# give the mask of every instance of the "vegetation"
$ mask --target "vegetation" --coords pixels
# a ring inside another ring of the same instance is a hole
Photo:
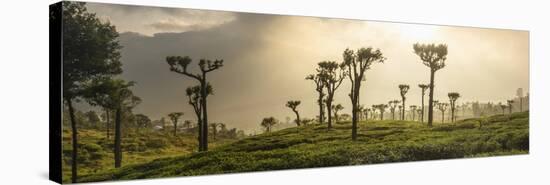
[[[169,157],[142,164],[130,165],[120,169],[103,171],[98,173],[84,176],[83,181],[96,181],[134,179],[230,173],[303,168],[369,164],[459,158],[464,158],[518,154],[527,154],[529,149],[529,140],[528,111],[509,115],[500,115],[484,118],[480,118],[456,121],[456,125],[436,123],[433,127],[420,126],[417,122],[388,120],[382,121],[361,122],[358,126],[358,137],[355,142],[349,137],[350,122],[337,124],[330,130],[326,130],[324,125],[319,124],[290,128],[275,132],[267,133],[240,140],[214,149],[205,153],[194,153],[176,157]],[[482,129],[477,126],[480,121],[486,122]]]
[[[405,120],[405,112],[406,104],[405,106],[406,97],[407,96],[405,96],[409,89],[410,88],[409,85],[403,84],[401,84],[398,86],[400,90],[400,94],[402,98],[402,107],[403,109],[401,113],[401,120]]]
[[[428,89],[429,85],[425,84],[418,84],[419,88],[421,88],[422,95],[421,102],[421,113],[420,115],[421,119],[420,117],[422,124],[424,121],[425,110],[424,103],[424,98],[426,89]]]
[[[299,112],[297,111],[297,107],[300,105],[301,101],[295,100],[293,101],[288,101],[286,105],[286,107],[287,107],[291,108],[294,113],[295,113],[296,117],[295,122],[297,125],[298,126],[300,126],[301,121],[300,118]]]

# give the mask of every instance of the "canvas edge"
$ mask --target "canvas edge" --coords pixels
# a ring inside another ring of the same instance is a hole
[[[62,1],[49,5],[49,11],[48,15],[49,21],[49,180],[62,184],[62,131],[62,127],[61,121],[62,115],[62,92],[61,88],[62,78],[61,67],[62,59],[62,22],[60,19],[62,16]]]

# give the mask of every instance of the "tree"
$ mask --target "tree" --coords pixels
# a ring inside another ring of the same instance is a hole
[[[437,106],[440,111],[441,111],[442,115],[442,123],[444,123],[444,115],[448,105],[447,103],[438,103]]]
[[[143,114],[136,114],[135,116],[137,125],[136,125],[139,131],[139,128],[146,128],[151,126],[151,119],[147,116]]]
[[[218,132],[217,130],[219,123],[210,123],[209,125],[212,131],[212,138],[215,139],[216,139],[217,132]]]
[[[373,63],[383,63],[385,59],[382,53],[379,49],[374,49],[370,47],[366,48],[360,48],[355,52],[349,49],[346,49],[343,54],[343,65],[345,65],[344,69],[347,69],[346,76],[347,74],[351,83],[351,87],[349,95],[351,101],[352,107],[352,140],[356,141],[357,137],[357,131],[358,113],[361,82],[366,80],[365,73],[366,70],[370,69]]]
[[[193,123],[189,120],[185,120],[183,124],[183,125],[186,129],[190,129],[192,124]]]
[[[90,123],[91,128],[92,127],[98,127],[98,123],[100,122],[100,118],[99,117],[95,111],[89,111],[85,113],[84,113],[89,124]]]
[[[513,113],[512,112],[512,110],[513,106],[512,106],[514,102],[514,100],[507,100],[508,106],[507,106],[509,110],[509,114]]]
[[[403,105],[398,105],[399,114],[401,115],[404,110],[403,109]]]
[[[300,116],[298,110],[297,112],[297,107],[300,105],[301,101],[297,100],[292,101],[291,99],[291,101],[287,101],[286,106],[287,107],[291,108],[294,113],[296,114],[296,118],[295,123],[298,125],[296,126],[300,126],[301,121],[300,120]]]
[[[334,111],[334,116],[337,123],[339,121],[338,112],[344,109],[344,107],[340,104],[336,104],[338,105],[332,105],[332,108],[331,106],[333,113]]]
[[[441,44],[437,45],[433,44],[423,44],[415,43],[413,47],[415,54],[419,56],[423,63],[425,65],[430,68],[429,102],[428,109],[428,126],[431,127],[433,122],[433,105],[434,84],[435,72],[445,67],[445,63],[447,54],[448,54],[447,45]]]
[[[380,105],[375,105],[375,106],[380,112],[380,120],[381,120],[385,119],[382,117],[384,117],[384,113],[386,109],[387,107],[388,109],[388,105],[386,104],[378,104]]]
[[[460,94],[456,92],[450,92],[449,94],[448,92],[449,101],[450,99],[451,116],[451,120],[454,124],[456,118],[455,117],[456,101],[460,96]]]
[[[120,79],[116,79],[105,78],[92,81],[85,94],[91,105],[96,105],[104,103],[103,105],[112,110],[114,110],[115,114],[115,144],[114,148],[115,164],[115,168],[119,168],[121,166],[122,158],[121,142],[122,132],[122,121],[124,112],[129,112],[136,106],[141,102],[141,99],[133,94],[133,93],[130,89],[130,87],[134,86],[135,82],[127,82]]]
[[[371,112],[371,108],[366,108],[364,112],[366,120],[367,122],[369,118],[369,112]]]
[[[417,109],[417,114],[420,115],[421,115],[422,114],[422,110],[421,109]],[[419,117],[418,119],[421,119],[419,115]],[[421,121],[422,120],[420,120],[420,121]]]
[[[273,126],[277,124],[278,122],[278,120],[273,117],[267,117],[269,118],[264,118],[261,123],[261,126],[264,127],[267,133],[271,132]]]
[[[199,81],[201,94],[200,98],[202,118],[201,119],[202,123],[201,127],[203,135],[201,144],[200,142],[199,151],[208,151],[208,127],[207,104],[208,88],[207,73],[217,70],[223,66],[223,60],[215,60],[213,61],[204,59],[200,59],[199,64],[200,72],[197,74],[190,73],[187,68],[192,61],[191,57],[185,56],[184,57],[178,56],[166,56],[166,61],[170,66],[170,70],[173,72],[184,75]]]
[[[415,118],[415,115],[417,107],[416,105],[411,105],[410,107],[412,115],[412,119],[414,122]]]
[[[201,143],[205,140],[203,138],[204,133],[201,131],[203,130],[202,123],[202,113],[201,98],[202,90],[201,92],[201,88],[200,84],[195,86],[189,87],[186,90],[186,94],[188,98],[188,103],[192,106],[194,111],[197,118],[198,130],[198,135],[199,151],[203,151],[203,146],[205,146]],[[213,94],[213,89],[212,87],[208,82],[206,88],[207,92],[207,96]]]
[[[405,104],[406,98],[405,96],[409,89],[410,88],[409,85],[403,84],[401,84],[398,86],[400,90],[400,94],[402,98],[402,103],[403,111],[401,113],[401,120],[405,120],[405,106],[406,108]]]
[[[392,114],[392,120],[395,120],[395,112],[397,105],[402,101],[396,100],[392,100],[388,102],[390,110],[390,111]]]
[[[327,98],[326,96],[325,103],[327,108],[328,128],[330,129],[332,126],[332,104],[335,92],[342,83],[342,82],[345,77],[345,72],[344,68],[345,66],[334,61],[325,61],[318,63],[318,68],[317,70],[319,74],[320,78],[323,83],[327,93]]]
[[[428,89],[429,85],[427,84],[419,84],[418,87],[421,88],[422,95],[421,102],[422,100],[421,107],[422,105],[421,110],[421,114],[419,114],[421,118],[421,121],[423,124],[425,111],[424,105],[424,101],[425,91]]]
[[[323,106],[324,108],[323,101],[325,95],[324,92],[324,84],[319,74],[316,75],[312,74],[311,74],[305,77],[306,80],[310,80],[314,82],[316,86],[316,90],[318,93],[318,98],[317,102],[319,106],[319,123],[323,123],[324,117],[324,113]]]
[[[505,109],[506,111],[507,106],[501,103],[499,103],[500,107],[502,110],[502,114],[505,114]]]
[[[177,126],[179,118],[185,114],[182,112],[173,112],[169,114],[168,115],[168,116],[172,122],[174,126],[173,135],[176,136],[177,132]]]
[[[62,90],[64,104],[68,106],[68,110],[71,124],[72,137],[71,174],[71,182],[77,183],[77,157],[78,141],[77,124],[74,113],[73,102],[78,102],[82,97],[82,93],[88,81],[99,78],[110,77],[122,73],[119,50],[121,47],[117,41],[118,34],[114,26],[107,22],[103,24],[96,15],[87,11],[85,3],[79,2],[63,2],[62,13],[63,54],[63,59],[62,63],[63,67],[62,73],[63,77]],[[51,16],[52,19],[59,18]]]
[[[520,106],[519,111],[522,112],[523,112],[523,88],[518,88],[517,91],[516,95],[518,96],[519,102],[519,108]]]

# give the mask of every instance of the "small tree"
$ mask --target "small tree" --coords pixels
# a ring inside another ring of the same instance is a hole
[[[139,129],[142,128],[147,128],[151,126],[151,121],[149,117],[143,114],[136,114],[135,116],[137,129],[136,129],[139,133]]]
[[[455,113],[456,105],[456,101],[460,96],[460,94],[456,92],[450,92],[452,93],[448,93],[449,101],[450,99],[451,116],[451,120],[454,124],[455,120]]]
[[[261,123],[261,126],[264,127],[264,128],[267,133],[271,132],[273,126],[277,124],[278,124],[278,120],[273,117],[267,117],[269,118],[264,118]]]
[[[413,47],[415,54],[419,56],[423,63],[425,65],[430,68],[429,102],[428,109],[428,126],[431,127],[433,122],[433,108],[434,102],[433,104],[434,84],[435,72],[445,67],[445,63],[447,54],[448,54],[447,45],[439,44],[441,45],[429,44],[423,44],[415,43]]]
[[[375,106],[380,112],[380,120],[383,120],[384,114],[387,107],[388,109],[388,105],[386,104],[380,104]]]
[[[325,94],[324,93],[324,84],[319,74],[315,75],[311,74],[305,77],[306,80],[310,80],[314,82],[316,86],[316,90],[318,93],[318,97],[317,102],[319,106],[319,123],[323,123],[324,117],[324,107],[323,102]]]
[[[347,49],[344,51],[343,56],[344,62],[343,60],[344,69],[347,70],[346,75],[348,75],[349,79],[351,83],[351,87],[349,95],[351,101],[352,107],[352,140],[356,141],[357,137],[357,131],[358,113],[361,82],[366,80],[365,73],[370,68],[373,63],[382,63],[386,60],[382,53],[379,49],[374,49],[369,47],[367,48],[361,48],[354,52],[353,50]]]
[[[509,110],[509,114],[513,113],[512,112],[512,110],[513,106],[512,106],[514,102],[514,100],[507,100],[508,106],[507,106]]]
[[[168,115],[168,116],[172,122],[174,127],[173,134],[175,137],[177,134],[177,126],[179,118],[185,114],[182,112],[173,112],[169,114]]]
[[[398,104],[402,102],[398,100],[392,100],[388,102],[388,103],[390,110],[390,111],[392,115],[392,119],[395,120],[395,111]]]
[[[402,105],[403,109],[401,117],[401,120],[405,120],[405,106],[406,108],[405,104],[406,98],[405,96],[409,89],[410,88],[409,85],[403,84],[401,84],[398,86],[400,90],[400,94],[402,98]]]
[[[507,106],[501,103],[499,103],[500,107],[502,110],[502,114],[505,114],[505,110],[507,109]]]
[[[336,104],[338,105],[332,105],[332,108],[336,122],[338,122],[339,121],[338,112],[344,109],[344,107],[340,104]]]
[[[297,126],[301,126],[300,124],[301,122],[299,112],[297,111],[297,107],[300,105],[301,101],[297,100],[293,100],[295,101],[289,101],[286,103],[286,107],[287,107],[291,108],[294,113],[295,113],[296,117],[295,124],[296,122]]]
[[[186,129],[190,129],[192,124],[193,123],[189,120],[185,120],[183,123],[183,125]]]
[[[188,71],[188,67],[192,60],[191,58],[187,56],[183,57],[179,56],[167,56],[166,61],[170,67],[170,71],[187,76],[196,80],[199,81],[200,85],[201,98],[200,98],[202,118],[201,119],[202,123],[201,127],[202,135],[202,140],[199,144],[199,151],[208,151],[208,127],[207,104],[208,88],[207,73],[217,70],[223,66],[223,60],[215,60],[213,61],[204,59],[200,59],[198,64],[200,69],[200,73],[196,74],[191,73]]]
[[[417,107],[416,105],[412,105],[410,106],[412,117],[413,122],[415,119],[415,115]]]
[[[217,127],[218,129],[219,123],[210,123],[209,125],[212,131],[212,137],[215,141],[218,132]]]
[[[437,106],[440,111],[441,111],[442,115],[442,123],[444,123],[444,115],[448,105],[447,103],[438,103]]]
[[[422,113],[420,114],[419,114],[421,118],[421,121],[423,124],[425,111],[424,104],[424,100],[425,92],[429,87],[429,85],[427,84],[418,84],[419,88],[421,88],[422,95],[421,102],[422,100],[421,107],[422,105],[421,109]]]

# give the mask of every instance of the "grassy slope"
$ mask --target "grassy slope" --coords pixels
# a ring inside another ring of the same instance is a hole
[[[455,125],[437,124],[431,128],[424,126],[417,122],[399,121],[372,121],[360,123],[359,136],[357,141],[351,141],[350,137],[351,133],[351,123],[339,123],[330,131],[323,125],[310,125],[299,128],[290,128],[275,132],[252,137],[219,147],[204,153],[194,153],[177,157],[163,158],[147,163],[126,166],[117,170],[107,170],[96,174],[84,176],[82,181],[97,181],[127,179],[131,179],[228,173],[254,171],[318,167],[366,164],[393,162],[472,157],[517,154],[527,154],[529,149],[529,124],[528,112],[510,115],[499,115],[484,119],[471,119],[460,121]],[[479,121],[484,123],[483,128],[479,128]]]

